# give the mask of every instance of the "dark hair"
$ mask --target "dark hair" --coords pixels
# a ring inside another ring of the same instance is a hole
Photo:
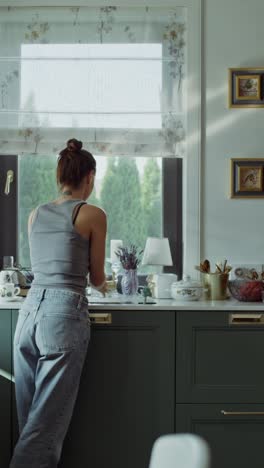
[[[57,182],[59,186],[68,185],[74,188],[78,188],[81,183],[84,176],[88,173],[92,171],[96,172],[96,162],[92,154],[87,151],[82,149],[82,142],[74,138],[67,141],[67,147],[60,152],[59,155],[57,169]]]

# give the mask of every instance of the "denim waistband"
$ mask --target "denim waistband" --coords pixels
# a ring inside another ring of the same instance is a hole
[[[41,300],[45,298],[60,300],[60,299],[71,300],[80,305],[84,302],[88,302],[86,296],[70,290],[64,289],[48,288],[34,287],[29,290],[27,297],[28,299],[32,298],[34,300]]]

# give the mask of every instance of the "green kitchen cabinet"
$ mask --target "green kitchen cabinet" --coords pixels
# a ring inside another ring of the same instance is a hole
[[[93,318],[92,334],[86,361],[84,367],[78,396],[71,424],[64,443],[60,468],[86,468],[90,466],[94,468],[144,468],[148,466],[151,449],[154,441],[159,435],[174,432],[175,422],[175,313],[168,311],[144,311],[112,311],[96,314],[90,313]]]
[[[258,468],[263,468],[264,425],[264,405],[255,404],[176,404],[176,432],[185,433],[185,432],[198,434],[208,442],[211,452],[211,468],[247,468],[251,467]]]
[[[264,403],[264,329],[263,314],[250,312],[200,311],[184,311],[177,313],[176,340],[176,399],[177,403]]]
[[[64,444],[59,468],[124,468],[148,468],[151,448],[155,439],[161,434],[189,432],[196,433],[208,441],[212,454],[212,468],[245,468],[252,465],[257,468],[263,465],[262,452],[264,441],[264,379],[262,370],[264,351],[264,314],[251,312],[201,311],[149,311],[143,310],[91,311],[92,333],[73,416]],[[1,433],[1,447],[9,447],[6,458],[10,455],[10,437],[14,444],[18,433],[13,389],[11,381],[0,376],[0,388],[3,404],[4,425],[9,431]],[[12,324],[10,311],[1,311],[1,368],[12,374],[11,360],[11,326],[14,333],[18,311],[12,311]],[[5,454],[0,452],[0,467],[9,468],[1,459]]]
[[[181,433],[189,432],[198,434],[206,440],[210,446],[212,457],[211,468],[247,468],[251,466],[258,468],[263,467],[263,459],[262,448],[264,444],[264,375],[262,371],[264,351],[264,331],[263,314],[251,312],[201,311],[177,311],[176,330],[176,432]]]
[[[12,379],[11,362],[12,364],[11,347],[12,340],[11,335],[11,310],[0,309],[0,400],[1,418],[0,441],[0,468],[8,468],[11,454],[11,403]]]
[[[12,452],[14,448],[19,434],[18,428],[17,413],[16,409],[15,392],[15,386],[13,383],[12,387],[11,398],[11,427],[12,429],[11,434],[11,438]],[[19,311],[17,310],[12,310],[11,330],[12,336],[12,342],[13,342],[16,325]],[[13,347],[12,350],[12,374],[14,374],[13,363]]]

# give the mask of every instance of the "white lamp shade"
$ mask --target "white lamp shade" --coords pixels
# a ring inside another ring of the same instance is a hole
[[[121,240],[111,240],[110,243],[110,253],[111,263],[119,262],[119,258],[116,254],[116,250],[117,252],[119,248],[123,246],[123,241]]]
[[[210,448],[206,441],[197,435],[188,433],[183,433],[181,434],[167,434],[159,437],[155,442],[152,449],[149,468],[209,468],[211,464],[210,461]]]
[[[159,238],[149,237],[147,239],[145,248],[142,260],[142,265],[156,265],[169,266],[173,265],[172,260],[169,242],[168,238]]]

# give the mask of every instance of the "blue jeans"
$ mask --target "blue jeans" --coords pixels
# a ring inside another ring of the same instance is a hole
[[[20,310],[14,338],[14,363],[16,398],[20,436],[11,461],[10,468],[56,468],[60,458],[63,443],[71,418],[78,390],[81,373],[90,337],[90,323],[87,300],[84,296],[68,290],[32,288]]]

